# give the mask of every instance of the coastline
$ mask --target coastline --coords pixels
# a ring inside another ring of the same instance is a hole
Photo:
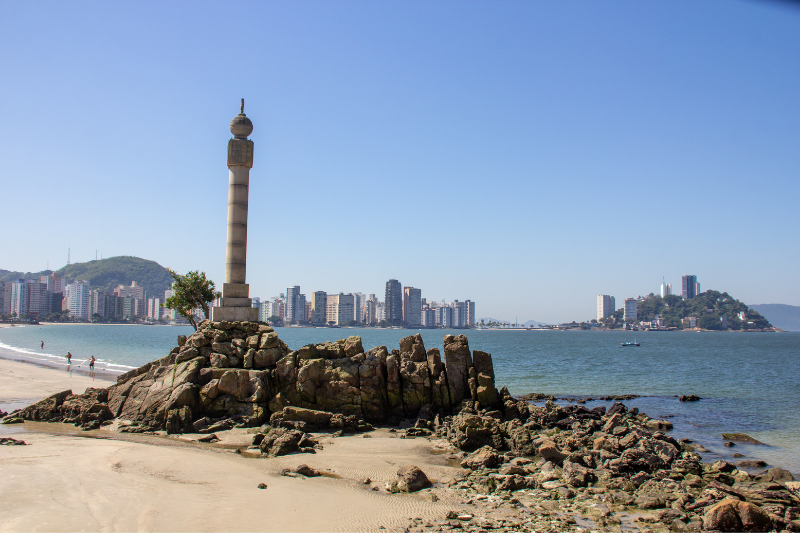
[[[240,531],[257,529],[268,531],[501,531],[602,531],[635,530],[668,531],[673,510],[635,506],[619,489],[591,486],[570,488],[560,481],[541,481],[541,487],[498,492],[486,483],[498,468],[471,470],[461,467],[462,459],[472,457],[436,435],[424,437],[386,427],[362,434],[313,433],[322,446],[311,454],[292,454],[276,457],[255,457],[250,450],[254,432],[243,427],[214,432],[220,442],[200,443],[201,434],[166,435],[162,430],[153,434],[118,433],[119,422],[87,432],[68,424],[25,421],[20,424],[0,425],[0,437],[23,440],[27,445],[4,447],[4,476],[0,477],[6,512],[0,531],[148,530],[153,531]],[[33,401],[68,388],[79,394],[85,386],[102,387],[113,383],[38,365],[0,359],[0,405]],[[400,467],[419,466],[434,484],[418,492],[394,494],[388,489]],[[505,458],[507,473],[535,466],[536,478],[551,479],[546,471],[538,471],[544,459]],[[318,477],[307,477],[289,472],[304,464],[323,473]],[[690,514],[681,507],[680,515]]]

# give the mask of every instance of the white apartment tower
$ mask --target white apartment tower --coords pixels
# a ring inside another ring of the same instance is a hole
[[[66,286],[65,290],[68,296],[70,317],[87,320],[90,318],[89,312],[90,304],[90,281],[78,280]]]
[[[671,284],[666,284],[662,277],[662,283],[660,287],[660,294],[661,298],[665,298],[667,296],[672,294],[672,289]]]
[[[597,295],[597,320],[600,321],[611,316],[615,310],[615,297],[608,295]]]

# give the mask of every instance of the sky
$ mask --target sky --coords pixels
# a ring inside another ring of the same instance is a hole
[[[595,318],[598,293],[622,299],[657,292],[663,277],[679,293],[682,274],[696,274],[703,289],[723,290],[748,304],[779,303],[800,305],[800,208],[800,8],[791,3],[763,1],[649,2],[540,1],[60,2],[2,1],[0,14],[0,269],[30,271],[64,267],[69,249],[72,263],[120,255],[137,255],[182,272],[202,270],[221,287],[224,278],[228,175],[226,157],[230,121],[239,111],[240,97],[254,126],[255,157],[251,172],[247,276],[252,296],[268,298],[299,284],[302,291],[383,293],[390,277],[420,289],[428,300],[474,300],[478,317],[556,322]]]

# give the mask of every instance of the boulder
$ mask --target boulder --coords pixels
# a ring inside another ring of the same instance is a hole
[[[303,422],[321,429],[330,428],[333,415],[328,412],[296,407],[288,406],[282,409],[281,414],[281,419],[285,421],[296,421]]]
[[[261,451],[271,456],[280,456],[299,451],[300,447],[300,443],[304,438],[304,433],[297,430],[282,428],[273,428],[265,436],[260,444]]]
[[[768,514],[757,505],[729,498],[723,500],[709,508],[703,516],[703,529],[722,531],[738,531],[763,532],[772,530],[772,522]]]
[[[414,492],[431,486],[432,484],[424,472],[418,466],[402,466],[397,472],[397,478],[392,487],[396,487],[396,491],[405,492]]]
[[[474,450],[483,446],[489,446],[500,449],[503,445],[503,441],[500,424],[495,418],[473,414],[463,411],[454,417],[447,429],[447,437],[450,442],[460,449],[468,451]]]
[[[501,458],[494,449],[489,446],[484,446],[466,457],[461,463],[462,468],[466,468],[471,470],[475,470],[483,468],[497,468],[502,462]]]
[[[305,464],[302,464],[297,466],[294,470],[295,473],[308,477],[317,477],[323,475],[317,469],[312,468]]]

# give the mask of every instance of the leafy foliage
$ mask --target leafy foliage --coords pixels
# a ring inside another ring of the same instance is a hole
[[[187,319],[196,330],[198,325],[192,312],[197,308],[202,308],[205,318],[209,318],[209,304],[221,294],[215,291],[215,287],[213,281],[207,279],[204,272],[191,271],[185,275],[181,275],[171,270],[167,270],[174,281],[172,285],[173,295],[165,301],[165,307],[174,309]]]

